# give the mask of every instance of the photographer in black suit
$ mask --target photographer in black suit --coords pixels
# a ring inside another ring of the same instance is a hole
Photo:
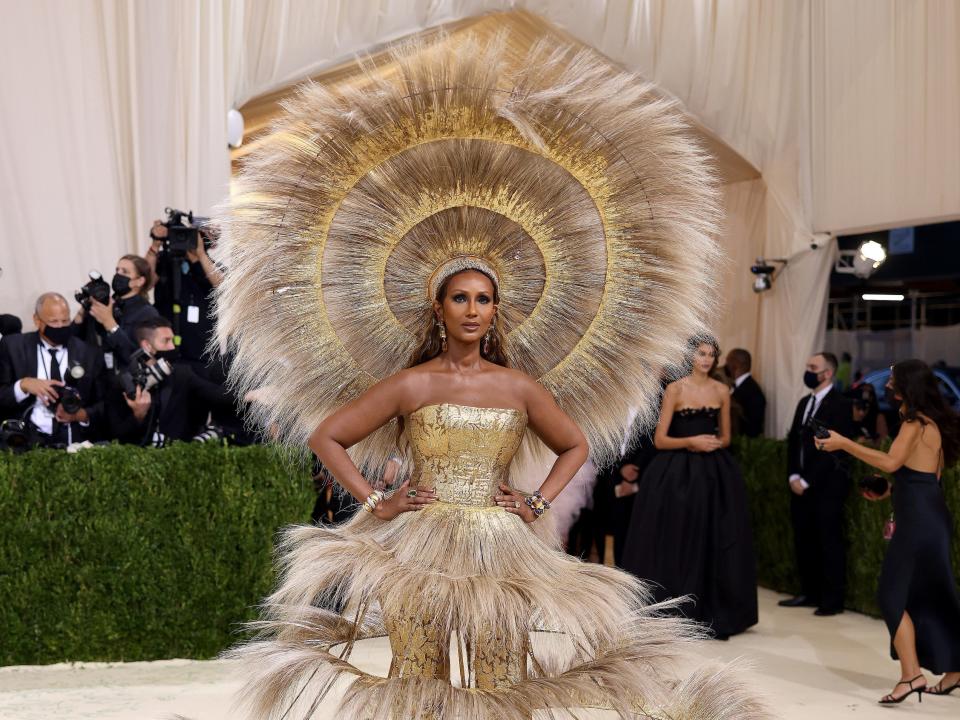
[[[837,456],[816,451],[814,430],[818,424],[848,437],[853,434],[852,408],[850,400],[833,387],[838,360],[833,353],[823,352],[810,357],[806,366],[803,383],[813,391],[801,399],[797,406],[788,438],[788,479],[791,492],[791,513],[797,562],[801,583],[801,594],[779,604],[788,607],[808,606],[817,608],[815,614],[819,616],[835,615],[843,611],[846,573],[846,551],[843,529],[843,508],[852,483],[848,468]]]
[[[760,386],[752,376],[751,370],[752,364],[751,354],[746,349],[736,348],[729,351],[726,357],[724,367],[734,386],[732,397],[734,405],[734,434],[756,437],[763,435],[766,402],[764,394]]]
[[[67,302],[63,296],[52,292],[41,295],[36,304],[34,318],[37,332],[6,335],[0,341],[0,416],[4,419],[24,419],[41,445],[62,446],[89,438],[103,414],[104,369],[101,351],[74,336]]]
[[[162,446],[173,440],[190,440],[202,429],[202,422],[192,421],[198,414],[192,411],[199,407],[204,418],[210,407],[229,405],[233,401],[223,388],[196,375],[188,365],[178,362],[178,354],[170,321],[158,315],[141,323],[135,331],[141,352],[133,355],[128,369],[118,375],[107,399],[107,416],[114,437],[123,442],[145,445]]]

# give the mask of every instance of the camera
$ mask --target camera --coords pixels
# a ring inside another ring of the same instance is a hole
[[[63,408],[64,412],[72,415],[78,412],[83,406],[82,398],[79,392],[76,388],[67,385],[57,388],[58,396],[56,404]]]
[[[75,300],[80,303],[86,311],[89,311],[91,306],[91,298],[105,305],[109,303],[110,297],[112,290],[110,284],[103,279],[101,273],[95,270],[92,270],[88,273],[89,281],[74,293]]]
[[[191,210],[186,212],[168,207],[165,211],[168,219],[163,224],[167,229],[167,236],[162,239],[163,244],[162,251],[167,252],[171,257],[180,258],[184,257],[187,252],[197,249],[198,239],[202,238],[207,249],[217,237],[208,217],[195,216]]]
[[[157,359],[155,363],[150,364],[151,356],[141,348],[135,351],[131,356],[128,369],[119,375],[119,380],[124,393],[131,397],[136,395],[137,388],[144,390],[149,390],[159,385],[169,377],[173,371],[172,365],[164,359]]]
[[[36,444],[36,440],[26,422],[22,420],[9,419],[0,423],[0,452],[7,450],[16,453],[24,452],[32,447]]]

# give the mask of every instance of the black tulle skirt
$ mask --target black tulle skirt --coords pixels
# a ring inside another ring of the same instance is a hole
[[[727,450],[704,453],[673,450],[659,452],[644,473],[635,500],[624,555],[624,568],[653,583],[657,600],[687,596],[691,599],[680,607],[685,615],[709,625],[718,637],[740,633],[758,622],[755,560],[745,484],[735,460]]]

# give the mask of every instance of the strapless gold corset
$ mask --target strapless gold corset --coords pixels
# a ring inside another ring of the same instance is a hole
[[[438,500],[458,505],[480,507],[494,505],[493,498],[499,483],[507,481],[509,465],[521,442],[527,421],[526,413],[515,409],[481,408],[447,403],[420,407],[406,418],[406,431],[412,451],[414,467],[411,485],[436,489]]]

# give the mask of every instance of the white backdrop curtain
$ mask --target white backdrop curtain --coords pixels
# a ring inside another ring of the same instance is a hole
[[[780,435],[797,396],[804,358],[822,343],[827,277],[834,249],[808,250],[813,230],[828,230],[960,215],[960,82],[960,10],[954,0],[727,0],[649,0],[561,3],[544,0],[177,0],[0,0],[5,25],[0,88],[0,310],[29,318],[32,299],[42,290],[72,291],[92,266],[109,275],[119,254],[144,250],[150,221],[168,204],[205,213],[226,194],[229,170],[225,131],[226,110],[372,46],[444,22],[486,11],[521,7],[539,14],[674,94],[706,126],[763,172],[762,182],[727,190],[728,208],[740,208],[729,220],[726,242],[731,260],[723,279],[727,297],[718,304],[717,330],[725,344],[751,348],[772,403],[767,430]],[[770,294],[751,298],[745,262],[758,254],[792,258]],[[731,313],[749,318],[745,325],[731,320]]]

